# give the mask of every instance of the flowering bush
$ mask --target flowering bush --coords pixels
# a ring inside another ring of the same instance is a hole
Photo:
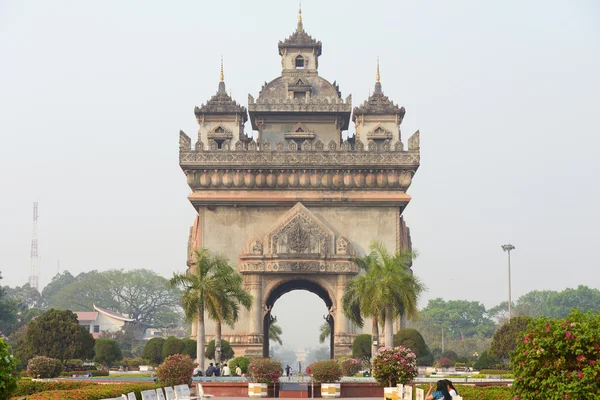
[[[373,376],[381,386],[395,386],[400,383],[406,384],[416,377],[418,373],[416,359],[416,355],[409,349],[400,346],[395,348],[387,347],[381,347],[373,360]]]
[[[34,378],[51,378],[58,377],[62,371],[62,364],[59,360],[43,356],[38,356],[29,360],[27,367],[27,371],[28,375]]]
[[[266,358],[252,360],[248,367],[248,371],[251,378],[251,382],[258,383],[274,383],[278,381],[282,374],[283,370],[279,361],[274,360]]]
[[[11,393],[17,388],[17,383],[19,376],[17,371],[18,361],[10,353],[8,346],[5,342],[4,338],[0,338],[0,400],[5,400],[9,398]]]
[[[445,357],[441,357],[438,362],[438,366],[442,368],[447,368],[452,366],[453,365],[453,361],[450,359]]]
[[[316,383],[330,383],[339,381],[342,375],[342,370],[339,363],[335,360],[325,360],[321,361],[318,361],[310,365],[308,368]]]
[[[359,359],[355,358],[347,358],[343,360],[342,360],[340,364],[343,376],[353,376],[358,373],[361,369],[362,367],[362,363]]]
[[[564,319],[553,319],[542,317],[535,319],[530,326],[530,330],[518,340],[517,348],[512,355],[511,363],[516,378],[513,385],[515,398],[522,400],[546,398],[556,398],[556,394],[560,394],[561,398],[570,399],[599,398],[600,394],[600,314],[584,314],[575,310]]]
[[[160,364],[156,371],[156,374],[161,384],[165,386],[172,386],[182,384],[190,385],[192,382],[192,377],[194,366],[193,360],[187,355],[175,354],[166,358],[162,364]]]

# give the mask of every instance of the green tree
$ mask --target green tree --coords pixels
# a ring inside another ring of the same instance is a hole
[[[178,308],[180,293],[167,287],[168,280],[152,271],[143,269],[129,271],[111,270],[102,272],[92,271],[80,274],[71,282],[61,287],[46,301],[52,307],[60,309],[85,310],[93,311],[94,304],[120,313],[141,323],[156,327],[170,326],[177,323],[180,318]],[[61,278],[56,285],[66,282],[68,278]]]
[[[473,368],[476,370],[488,369],[498,365],[499,361],[493,358],[489,353],[489,351],[483,351],[475,363]]]
[[[279,344],[281,346],[283,342],[282,341],[282,328],[278,325],[276,316],[273,316],[273,318],[269,326],[269,340]]]
[[[10,299],[5,298],[4,288],[0,287],[0,336],[7,336],[11,334],[15,328],[18,318],[18,308],[16,302]],[[0,281],[2,278],[1,271],[0,273]]]
[[[162,358],[164,359],[171,355],[178,354],[184,354],[185,347],[185,343],[180,339],[173,336],[169,336],[165,341],[162,347]]]
[[[221,363],[221,352],[217,350],[222,348],[222,323],[229,325],[233,329],[236,323],[239,319],[239,307],[240,305],[249,310],[252,306],[252,297],[243,285],[243,277],[228,263],[215,270],[217,281],[221,285],[218,289],[219,297],[211,296],[206,296],[206,310],[210,319],[215,320],[215,343],[217,351],[215,357],[217,363]]]
[[[523,336],[527,331],[529,325],[532,321],[531,317],[517,316],[519,317],[514,317],[507,323],[503,325],[494,333],[488,354],[497,359],[508,360],[512,351],[516,348],[519,338]]]
[[[10,398],[12,393],[16,390],[19,377],[16,370],[19,363],[10,353],[8,345],[5,342],[4,338],[0,337],[0,400],[6,400]]]
[[[229,275],[222,272],[230,267],[225,257],[218,255],[212,255],[207,249],[195,250],[195,265],[187,273],[181,274],[174,274],[173,278],[169,281],[170,286],[177,286],[183,288],[183,294],[181,300],[184,312],[187,319],[191,321],[196,320],[197,324],[196,339],[197,337],[197,351],[196,360],[199,364],[201,369],[204,370],[205,336],[205,311],[209,303],[214,305],[219,304],[223,296],[222,287],[231,287],[231,282],[223,282],[223,279],[232,279],[234,275]]]
[[[78,322],[77,316],[72,312],[68,310],[63,311],[50,309],[29,323],[26,330],[23,346],[27,348],[30,354],[44,356],[57,359],[63,361],[70,359],[89,359],[93,358],[94,339],[91,334],[82,327]]]
[[[115,340],[104,338],[99,338],[95,340],[94,349],[95,356],[94,357],[94,361],[99,363],[110,368],[115,361],[123,360],[122,352],[118,344]]]
[[[243,374],[247,373],[248,367],[250,363],[250,359],[245,357],[240,356],[235,358],[229,362],[229,365],[233,375],[234,372],[235,374],[236,367],[239,366]]]
[[[361,334],[356,337],[353,342],[352,347],[352,357],[361,359],[366,362],[370,362],[372,354],[371,350],[372,336],[367,334]]]
[[[225,340],[221,340],[221,360],[224,362],[233,358],[235,353],[231,345]],[[216,361],[216,348],[215,341],[213,338],[208,344],[206,350],[206,358]]]
[[[19,312],[25,311],[31,308],[37,307],[37,305],[40,299],[40,294],[37,289],[31,287],[29,283],[27,283],[22,286],[13,288],[6,286],[3,289],[5,298],[12,299],[16,302]]]
[[[100,337],[115,340],[119,345],[124,357],[138,357],[141,353],[146,343],[143,339],[139,339],[137,335],[137,327],[132,324],[127,324],[117,331],[105,331],[101,332]]]
[[[50,283],[43,288],[41,295],[41,307],[45,309],[49,308],[49,300],[56,294],[66,286],[71,283],[77,279],[68,271],[66,270],[61,273],[57,273],[52,279]]]
[[[442,327],[444,328],[447,339],[456,339],[464,337],[470,337],[479,334],[490,338],[495,329],[495,324],[488,316],[484,305],[477,301],[457,300],[452,300],[446,301],[441,298],[437,298],[429,301],[427,305],[421,312],[421,319],[428,322],[434,326],[439,328],[440,336]]]
[[[319,331],[319,343],[324,343],[331,335],[331,328],[330,324],[326,321],[320,326]]]
[[[157,337],[149,340],[146,344],[142,352],[142,358],[149,360],[152,364],[156,365],[160,364],[163,360],[162,353],[162,349],[165,342],[165,338]]]
[[[346,289],[343,301],[344,311],[349,318],[360,325],[361,320],[355,316],[357,312],[365,316],[383,318],[385,343],[389,346],[393,341],[393,319],[402,316],[413,318],[418,314],[417,303],[420,295],[425,288],[419,279],[409,269],[416,254],[406,251],[398,252],[392,255],[383,244],[375,242],[370,245],[371,253],[365,257],[355,259],[355,263],[367,272],[351,280]],[[373,323],[373,336],[375,336],[376,323]]]

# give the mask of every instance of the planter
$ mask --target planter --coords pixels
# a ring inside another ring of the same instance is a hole
[[[339,383],[322,383],[321,386],[321,397],[326,398],[331,398],[340,397],[341,393],[341,384]]]
[[[393,400],[402,400],[398,390],[398,387],[384,387],[384,399]]]
[[[252,398],[256,398],[267,397],[268,393],[268,384],[264,383],[248,383],[248,396]]]

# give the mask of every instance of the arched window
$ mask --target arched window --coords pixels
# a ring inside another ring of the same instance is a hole
[[[295,68],[298,69],[304,69],[305,65],[305,61],[303,57],[300,55],[298,55],[295,59]]]

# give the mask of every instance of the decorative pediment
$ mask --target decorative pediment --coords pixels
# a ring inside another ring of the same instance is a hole
[[[207,134],[208,139],[218,140],[222,140],[229,139],[233,138],[233,134],[232,130],[229,129],[220,124],[211,129]]]
[[[255,236],[249,241],[247,246],[246,247],[245,254],[250,255],[257,256],[261,256],[263,255],[263,251],[264,245],[263,240],[260,238]]]
[[[408,150],[419,150],[420,148],[420,132],[417,130],[408,140]]]
[[[288,90],[295,92],[306,92],[311,91],[311,85],[308,83],[302,80],[302,78],[300,78],[287,85],[288,86]]]
[[[316,134],[308,128],[309,127],[302,123],[297,123],[292,129],[292,131],[285,133],[284,137],[287,139],[312,139],[316,137]]]
[[[393,137],[392,132],[386,129],[380,124],[378,124],[372,130],[367,133],[367,139],[381,140],[390,139]]]
[[[325,257],[333,253],[334,233],[325,225],[320,221],[307,209],[301,203],[297,203],[294,207],[287,212],[272,229],[267,235],[267,252],[271,254],[286,255],[312,255],[316,257]]]

